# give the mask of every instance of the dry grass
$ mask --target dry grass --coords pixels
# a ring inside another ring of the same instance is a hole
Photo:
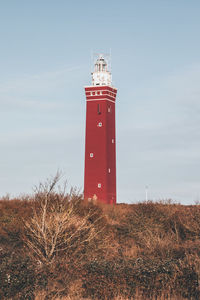
[[[150,202],[130,205],[120,204],[113,206],[102,205],[83,202],[80,195],[73,194],[65,195],[51,190],[48,195],[41,191],[32,199],[1,199],[0,204],[0,299],[60,300],[71,299],[75,300],[88,299],[117,300],[136,299],[167,300],[200,299],[200,205],[184,206],[167,202],[154,203]],[[53,248],[52,255],[48,257],[46,250],[51,251]],[[27,253],[27,245],[30,247]],[[38,248],[36,253],[34,246]]]
[[[134,296],[135,297],[128,297],[118,296],[111,299],[113,300],[147,300],[141,293],[141,292],[137,290]],[[163,293],[159,296],[160,297],[154,296],[150,299],[153,300],[185,300],[185,298],[178,296],[168,296],[167,294]],[[53,300],[90,300],[90,298],[83,298],[80,296],[75,296],[72,294],[71,296],[57,297],[50,299]],[[42,292],[35,295],[35,300],[45,300],[47,295],[46,293]],[[105,300],[110,300],[110,298],[105,298]]]

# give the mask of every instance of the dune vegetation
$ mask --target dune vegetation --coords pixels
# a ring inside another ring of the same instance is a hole
[[[82,196],[73,188],[68,194],[64,188],[58,188],[59,175],[57,175],[52,179],[39,185],[33,196],[24,196],[18,199],[10,199],[4,196],[0,201],[0,299],[34,299],[38,300],[49,299],[117,299],[200,299],[200,205],[185,206],[168,201],[156,202],[145,202],[134,204],[118,204],[114,206],[105,205],[83,201]]]

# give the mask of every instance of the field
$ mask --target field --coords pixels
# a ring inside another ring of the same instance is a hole
[[[9,199],[5,197],[0,200],[0,299],[78,299],[185,299],[200,299],[200,291],[199,287],[200,273],[200,205],[185,206],[168,201],[154,203],[150,201],[136,204],[119,204],[115,206],[108,206],[96,203],[88,203],[82,200],[82,195],[72,189],[69,194],[55,189],[57,179],[44,185],[40,185],[33,196],[25,196],[20,199]]]

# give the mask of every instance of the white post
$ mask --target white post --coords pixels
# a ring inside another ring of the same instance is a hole
[[[145,190],[146,202],[148,201],[148,186],[145,186]]]

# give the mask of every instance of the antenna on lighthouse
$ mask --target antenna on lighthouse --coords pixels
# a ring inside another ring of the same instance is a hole
[[[93,70],[94,60],[93,49],[91,49],[90,58],[91,58],[90,67],[91,70],[90,70],[92,74]]]
[[[111,53],[111,47],[110,50],[109,61],[110,65],[109,67],[111,74],[112,72],[112,66]]]

